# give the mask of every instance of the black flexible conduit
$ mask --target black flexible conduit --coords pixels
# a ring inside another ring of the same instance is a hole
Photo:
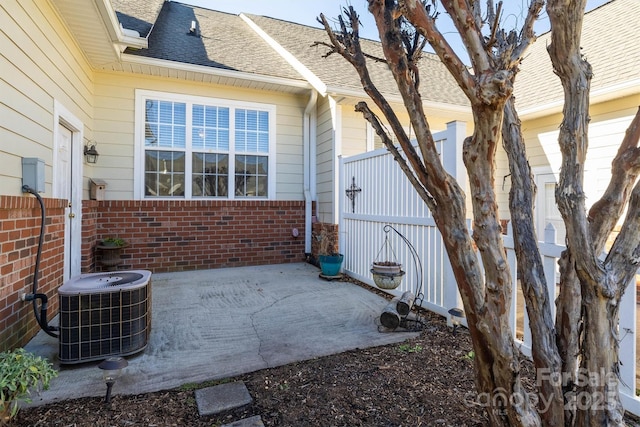
[[[22,186],[23,192],[29,193],[35,196],[39,203],[41,211],[41,221],[36,260],[34,267],[32,293],[24,296],[24,301],[32,301],[33,307],[34,315],[39,325],[43,331],[54,338],[58,338],[59,334],[55,332],[57,328],[53,326],[49,326],[47,320],[48,296],[43,293],[37,293],[40,262],[45,231],[45,225],[46,215],[44,203],[41,196],[33,189],[27,185]],[[37,300],[41,300],[40,313],[38,313]]]

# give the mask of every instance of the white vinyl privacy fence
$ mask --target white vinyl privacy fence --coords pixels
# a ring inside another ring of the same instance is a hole
[[[402,263],[406,274],[400,286],[389,292],[397,296],[408,290],[423,295],[422,307],[444,316],[450,308],[462,306],[453,274],[439,233],[429,211],[389,152],[383,149],[340,159],[340,189],[345,192],[340,197],[340,249],[344,256],[343,268],[346,274],[375,287],[370,270],[373,261],[394,261]],[[619,329],[620,349],[620,388],[623,405],[630,412],[640,416],[640,399],[636,396],[637,324],[636,288],[635,281],[629,285],[621,303]],[[510,313],[512,329],[524,355],[531,356],[531,338],[523,298],[516,285],[516,260],[512,237],[507,233],[504,240],[514,284],[513,300]],[[446,131],[434,135],[444,164],[448,171],[465,186],[466,176],[461,164],[461,151],[465,125],[455,122],[449,125]],[[552,302],[557,294],[557,261],[564,247],[556,243],[555,229],[550,225],[544,232],[544,239],[539,244],[545,267],[548,287]],[[419,280],[420,272],[413,260],[410,248],[394,231],[385,232],[384,226],[389,224],[408,240],[418,254],[422,267],[422,280]]]

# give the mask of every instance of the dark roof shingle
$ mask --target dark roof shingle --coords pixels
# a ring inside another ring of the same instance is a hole
[[[196,7],[175,2],[166,2],[149,37],[149,48],[138,50],[128,49],[127,53],[142,56],[216,68],[284,78],[302,80],[301,76],[278,54],[269,47],[239,16]],[[196,21],[196,35],[189,34],[192,21]]]
[[[121,24],[125,28],[137,31],[141,37],[147,37],[157,19],[164,2],[164,0],[138,0],[134,1],[122,0],[111,0],[112,5]]]

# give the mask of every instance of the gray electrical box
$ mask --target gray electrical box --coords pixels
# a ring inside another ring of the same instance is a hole
[[[104,180],[95,178],[90,178],[90,199],[99,201],[105,199],[105,193],[107,184]]]
[[[38,193],[45,193],[45,165],[44,160],[37,158],[22,158],[22,180],[23,186],[27,185]]]

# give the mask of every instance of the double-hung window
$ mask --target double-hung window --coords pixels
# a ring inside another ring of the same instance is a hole
[[[190,199],[213,198],[235,199],[242,198],[273,198],[275,193],[275,106],[217,99],[177,95],[137,90],[136,99],[137,154],[136,165],[136,198],[144,199],[163,198],[177,198]]]

